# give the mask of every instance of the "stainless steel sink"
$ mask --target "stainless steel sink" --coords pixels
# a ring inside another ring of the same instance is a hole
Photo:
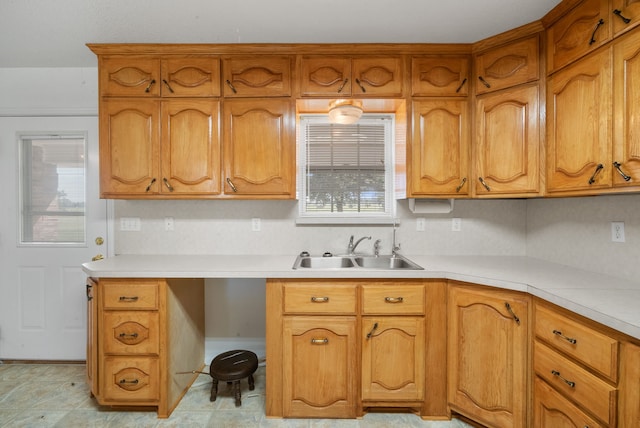
[[[349,257],[339,257],[341,256],[333,257],[315,257],[309,256],[305,257],[299,256],[294,265],[294,269],[301,268],[326,269],[335,269],[350,268],[354,267],[353,259]]]
[[[405,269],[422,270],[423,268],[411,261],[401,256],[379,256],[355,257],[354,260],[357,265],[363,268],[372,269]]]
[[[294,262],[293,269],[318,269],[322,270],[333,269],[366,269],[389,270],[423,270],[422,267],[402,256],[396,255],[364,256],[310,256],[305,253],[298,256]]]

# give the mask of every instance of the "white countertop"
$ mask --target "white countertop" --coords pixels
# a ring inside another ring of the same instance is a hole
[[[327,270],[323,269],[292,269],[296,256],[240,255],[121,255],[99,261],[82,264],[84,272],[95,278],[325,278],[438,278],[455,280],[526,292],[589,318],[640,340],[640,281],[630,281],[527,257],[491,256],[418,256],[406,255],[406,257],[422,266],[425,270],[387,271],[356,268]]]

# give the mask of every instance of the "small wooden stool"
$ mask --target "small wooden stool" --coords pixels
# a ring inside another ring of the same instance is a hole
[[[258,365],[258,360],[256,354],[250,351],[244,350],[233,350],[217,355],[210,364],[210,375],[213,380],[210,399],[211,403],[217,399],[217,393],[218,381],[227,381],[228,384],[233,384],[235,396],[235,403],[236,407],[241,406],[241,391],[240,380],[248,376],[249,390],[255,390],[253,374],[257,369]]]

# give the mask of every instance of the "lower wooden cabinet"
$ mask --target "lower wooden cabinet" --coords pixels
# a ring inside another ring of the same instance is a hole
[[[526,427],[529,383],[528,330],[528,296],[522,293],[456,284],[449,289],[449,321],[448,330],[449,344],[448,367],[449,391],[449,404],[453,410],[481,423],[494,427]]]
[[[284,402],[283,417],[293,417],[356,418],[356,366],[356,350],[355,317],[298,316],[287,316],[283,323],[283,352],[284,386],[283,390]]]
[[[200,279],[163,280],[159,279],[91,279],[87,281],[88,317],[87,366],[87,379],[92,394],[100,405],[124,407],[156,407],[159,418],[167,418],[197,376],[191,372],[204,367],[204,281]]]
[[[442,418],[447,418],[446,403],[439,391],[446,390],[446,384],[440,383],[436,373],[425,373],[429,361],[442,361],[442,352],[446,338],[441,317],[435,316],[434,328],[427,331],[425,324],[425,308],[427,281],[418,280],[267,280],[267,372],[266,415],[276,417],[356,418],[372,407],[400,407]],[[435,314],[443,314],[447,303],[445,298],[431,304]],[[433,379],[433,396],[425,396],[426,379]],[[426,356],[426,337],[432,339],[435,352]],[[439,281],[433,288],[440,293],[445,285]],[[436,364],[431,365],[435,372],[443,372],[443,367]]]
[[[588,415],[561,395],[544,381],[536,377],[534,391],[534,427],[539,428],[570,428],[583,427],[596,428],[604,426]]]

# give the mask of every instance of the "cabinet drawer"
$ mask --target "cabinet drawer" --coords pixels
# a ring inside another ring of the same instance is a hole
[[[108,354],[159,354],[159,312],[146,312],[138,311],[126,312],[110,311],[104,313],[103,319],[104,323],[102,328],[104,352]]]
[[[292,91],[291,76],[292,58],[288,56],[257,56],[253,57],[239,57],[227,58],[223,60],[223,96],[228,97],[257,97],[290,96]]]
[[[109,281],[101,280],[100,285],[104,287],[103,291],[104,303],[103,308],[109,310],[123,310],[136,309],[149,310],[158,309],[159,288],[157,281],[137,281],[133,280],[121,281]]]
[[[617,382],[618,375],[617,371],[618,365],[618,341],[591,328],[537,304],[535,319],[535,332],[536,336],[548,343],[553,347],[575,358],[612,381]]]
[[[286,313],[343,314],[355,314],[356,310],[356,287],[352,284],[328,284],[325,282],[309,282],[307,283],[299,283],[285,284],[284,289],[284,312]]]
[[[425,308],[425,293],[423,284],[409,285],[398,285],[392,282],[373,285],[366,284],[362,286],[362,306],[364,314],[424,314]]]
[[[535,342],[534,355],[534,369],[536,374],[564,395],[585,409],[589,409],[596,417],[612,426],[615,426],[617,393],[616,389],[602,380],[596,377],[574,363],[539,342]]]
[[[556,391],[542,380],[536,377],[535,382],[534,413],[534,428],[541,428],[549,427],[560,428],[571,428],[580,427],[599,428],[606,426],[597,422],[591,417],[587,415],[580,409],[563,397]]]
[[[99,66],[100,92],[102,96],[124,96],[147,97],[157,97],[160,93],[160,83],[159,79],[160,63],[159,59],[151,58],[140,58],[114,57],[112,58],[101,58]]]
[[[138,401],[145,401],[152,402],[158,400],[159,396],[159,366],[157,358],[141,357],[107,357],[104,361],[104,375],[101,381],[103,384],[103,398],[107,401],[119,401],[126,400],[128,404],[132,404]]]

